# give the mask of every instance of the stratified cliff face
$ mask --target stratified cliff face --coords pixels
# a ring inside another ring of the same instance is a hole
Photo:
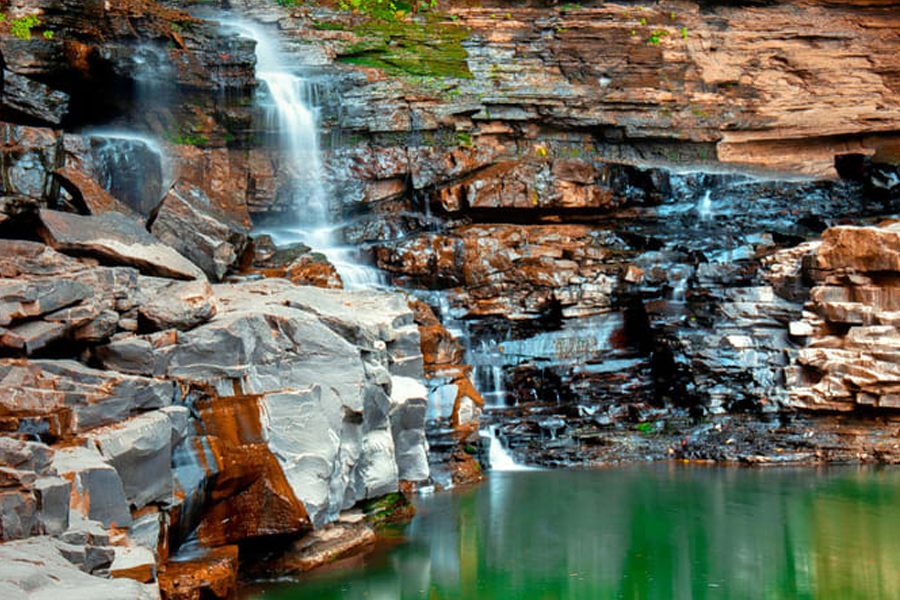
[[[900,460],[884,432],[896,430],[898,326],[897,229],[879,218],[896,212],[900,194],[897,150],[900,115],[900,6],[893,2],[689,3],[466,7],[448,5],[386,23],[320,6],[284,7],[268,0],[63,2],[0,2],[10,21],[32,13],[41,17],[28,40],[0,28],[3,73],[0,208],[0,534],[4,561],[39,555],[46,573],[25,569],[7,580],[15,589],[67,579],[119,598],[225,596],[233,589],[239,545],[271,536],[299,536],[341,519],[342,511],[428,477],[425,414],[450,416],[454,433],[435,448],[464,477],[479,475],[470,453],[485,400],[513,449],[545,465],[679,457],[737,461]],[[345,242],[359,245],[374,265],[420,296],[307,288],[288,281],[340,288],[340,277],[320,254],[250,236],[252,223],[276,222],[293,212],[291,188],[298,185],[264,115],[265,94],[254,77],[254,43],[214,19],[239,15],[267,23],[318,90],[333,217]],[[203,559],[165,564],[171,553],[200,547]],[[316,561],[296,555],[278,560],[294,569]],[[355,514],[341,525],[369,541]],[[84,572],[139,580],[89,578]],[[705,413],[715,425],[692,422]]]

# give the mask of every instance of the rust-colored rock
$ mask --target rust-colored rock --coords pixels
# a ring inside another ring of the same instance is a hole
[[[252,264],[243,270],[242,274],[254,274],[268,277],[285,278],[299,285],[308,285],[324,288],[343,289],[343,282],[335,267],[323,254],[315,252],[303,244],[295,244],[277,249],[269,236],[259,236],[254,241],[255,255]]]
[[[212,446],[218,470],[210,496],[213,503],[203,516],[198,529],[201,542],[210,547],[223,545],[252,537],[296,532],[312,528],[303,504],[298,500],[284,477],[283,471],[267,446],[261,425],[258,398],[254,396],[235,396],[226,398],[214,398],[199,410],[208,434],[217,440]]]
[[[608,307],[617,276],[606,273],[611,268],[600,260],[609,257],[619,241],[605,232],[583,225],[544,225],[522,226],[498,224],[463,226],[448,234],[424,234],[393,245],[378,247],[376,254],[377,265],[410,281],[431,285],[450,282],[457,303],[467,308],[469,316],[497,315],[510,319],[523,319],[540,317],[550,311],[561,309],[566,316],[596,313]]]
[[[227,600],[232,597],[236,589],[238,566],[238,548],[235,544],[209,550],[206,554],[201,557],[183,561],[170,561],[160,571],[158,577],[159,587],[163,600],[199,600],[210,599]]]

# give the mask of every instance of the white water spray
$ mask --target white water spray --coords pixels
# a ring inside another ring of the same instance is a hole
[[[533,470],[532,468],[520,464],[516,462],[510,453],[506,450],[497,436],[495,428],[490,428],[487,433],[490,441],[489,452],[489,458],[492,471],[518,471]]]
[[[355,248],[336,245],[334,232],[339,227],[330,222],[330,204],[333,198],[325,179],[319,143],[319,116],[316,107],[316,87],[311,81],[293,72],[276,43],[275,34],[256,24],[238,21],[224,23],[256,42],[257,78],[265,83],[271,103],[267,105],[267,128],[278,132],[279,144],[284,151],[285,169],[297,183],[294,200],[295,222],[267,231],[278,245],[300,242],[325,255],[337,270],[347,289],[384,287],[383,279],[378,271],[357,263]]]
[[[698,204],[697,209],[698,214],[702,222],[707,222],[711,220],[713,216],[713,209],[711,199],[711,194],[710,190],[706,190],[702,198]]]

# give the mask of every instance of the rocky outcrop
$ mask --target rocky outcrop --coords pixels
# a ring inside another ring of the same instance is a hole
[[[894,224],[881,227],[836,227],[825,232],[820,245],[811,249],[805,257],[809,274],[815,282],[801,316],[790,324],[790,333],[802,342],[788,371],[787,383],[792,407],[814,410],[850,411],[865,407],[892,409],[900,407],[896,356],[900,343],[896,327],[900,307],[896,277],[900,265],[896,261],[898,227]]]
[[[242,270],[242,274],[257,275],[287,279],[298,284],[326,288],[343,288],[343,282],[335,267],[324,254],[316,252],[304,244],[298,243],[277,247],[268,234],[255,237],[253,244],[254,254],[251,264]]]
[[[153,214],[150,230],[155,237],[176,250],[201,268],[211,280],[219,281],[240,262],[250,243],[249,229],[215,208],[210,200],[201,189],[186,183],[179,182],[166,195]]]
[[[121,211],[87,215],[41,209],[39,230],[56,248],[28,240],[0,240],[0,344],[9,358],[0,358],[0,459],[0,534],[5,541],[47,534],[49,548],[95,578],[131,579],[152,585],[108,584],[115,598],[137,598],[156,593],[157,576],[163,593],[172,598],[211,594],[226,598],[234,588],[237,565],[236,544],[269,536],[303,535],[334,521],[342,511],[429,477],[424,425],[427,400],[418,330],[406,297],[395,293],[317,290],[278,279],[211,285],[197,267]],[[207,203],[167,197],[151,224],[163,238],[201,236],[212,254],[216,238],[231,247],[228,253],[215,252],[209,268],[231,269],[248,240],[238,225],[217,217]],[[162,568],[179,550],[196,554],[189,564]],[[98,579],[97,593],[105,593],[107,579]],[[19,585],[11,574],[3,584]]]

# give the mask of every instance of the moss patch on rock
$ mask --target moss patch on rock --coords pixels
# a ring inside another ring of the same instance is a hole
[[[467,53],[462,44],[469,34],[464,28],[443,23],[410,21],[382,21],[372,20],[356,27],[354,31],[360,40],[347,46],[338,55],[339,62],[383,69],[392,74],[431,77],[445,77],[470,80],[473,76],[467,65]]]

